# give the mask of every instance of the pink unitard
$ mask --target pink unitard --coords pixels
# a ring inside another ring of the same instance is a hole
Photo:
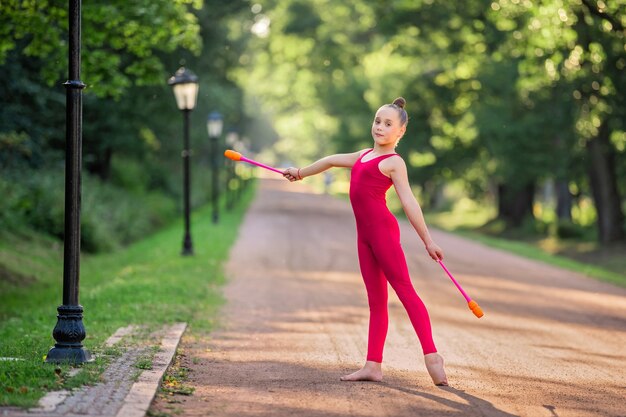
[[[436,352],[428,313],[424,304],[417,294],[411,282],[405,257],[401,246],[398,222],[388,209],[386,203],[386,191],[392,186],[392,180],[380,171],[378,165],[382,160],[398,154],[383,155],[364,162],[363,157],[371,152],[371,150],[360,157],[352,168],[350,186],[350,199],[356,219],[358,239],[358,253],[361,272],[366,287],[370,311],[367,361],[382,362],[383,350],[388,327],[387,280],[392,286],[407,312],[421,344],[424,355]]]

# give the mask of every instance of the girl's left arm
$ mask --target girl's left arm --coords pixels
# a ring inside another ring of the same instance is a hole
[[[433,240],[430,234],[424,218],[422,210],[411,189],[408,179],[407,169],[404,161],[400,156],[387,159],[390,163],[386,172],[392,180],[394,187],[402,205],[404,211],[409,221],[423,242],[427,251],[433,260],[443,260],[443,251]]]

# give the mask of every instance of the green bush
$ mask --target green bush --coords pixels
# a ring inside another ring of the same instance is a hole
[[[126,244],[143,237],[173,220],[177,212],[175,202],[170,198],[161,194],[153,193],[130,193],[97,180],[92,179],[84,183],[83,192],[83,214],[82,225],[92,229],[88,232],[82,231],[87,235],[83,237],[87,245],[88,233],[91,233],[95,240],[89,243],[95,245],[95,250],[107,250],[113,247]],[[90,250],[86,246],[84,250]]]
[[[58,176],[51,173],[42,173],[38,171],[27,171],[28,175],[19,177],[16,172],[7,172],[0,181],[0,192],[3,197],[0,201],[0,221],[3,227],[10,228],[19,224],[24,224],[58,237],[62,237],[63,227],[63,199],[64,193],[63,182],[58,180]]]
[[[86,252],[98,252],[112,249],[146,236],[174,219],[177,214],[177,206],[172,197],[156,192],[129,191],[101,181],[83,173],[82,180],[81,219],[81,245]],[[0,179],[0,193],[3,197],[0,201],[0,226],[7,227],[17,224],[28,226],[40,232],[63,238],[64,234],[64,172],[47,170],[45,171],[30,171],[28,176],[19,176],[15,173],[9,174]]]
[[[565,220],[561,220],[556,222],[556,237],[567,239],[568,238],[583,238],[586,234],[586,230],[585,228],[570,221]]]
[[[111,183],[131,192],[138,193],[142,193],[146,191],[150,180],[150,176],[144,165],[140,164],[138,161],[127,158],[117,157],[113,157],[111,163]]]
[[[20,206],[23,201],[22,195],[24,190],[15,186],[13,182],[3,176],[0,179],[0,194],[3,198],[0,198],[0,225],[3,229],[12,228],[23,220],[20,214],[25,208]]]

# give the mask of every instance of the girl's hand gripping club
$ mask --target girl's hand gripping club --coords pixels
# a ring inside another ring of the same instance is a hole
[[[247,158],[242,155],[238,152],[231,150],[225,150],[224,156],[230,159],[236,161],[243,161],[260,167],[282,174],[284,172],[277,169],[258,162]]]
[[[462,294],[468,303],[468,306],[473,313],[476,317],[481,318],[484,314],[482,310],[476,301],[472,300],[469,296],[463,289],[457,281],[452,275],[441,260],[438,260],[438,262]]]

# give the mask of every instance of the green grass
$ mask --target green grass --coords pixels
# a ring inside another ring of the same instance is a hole
[[[505,250],[532,259],[587,275],[594,278],[624,287],[626,287],[626,276],[589,263],[584,263],[562,256],[550,254],[533,244],[524,242],[507,240],[488,236],[476,232],[464,231],[457,231],[456,233],[489,246]]]
[[[184,228],[180,221],[122,250],[109,254],[82,256],[80,274],[80,302],[84,309],[84,324],[88,335],[82,344],[98,357],[95,362],[83,365],[80,372],[74,377],[67,376],[71,367],[66,365],[57,366],[43,363],[44,357],[53,344],[52,331],[56,323],[56,309],[62,300],[62,246],[56,241],[32,232],[18,234],[0,234],[0,357],[16,358],[18,360],[0,360],[0,405],[33,406],[46,391],[73,387],[96,382],[110,358],[120,355],[118,351],[103,348],[103,343],[116,329],[132,324],[145,326],[148,330],[155,330],[168,323],[187,322],[191,330],[200,334],[210,331],[217,322],[216,312],[222,301],[220,287],[224,281],[222,266],[235,239],[244,213],[252,197],[253,191],[250,187],[237,206],[228,213],[222,210],[219,224],[212,224],[210,207],[201,208],[192,214],[192,234],[195,256],[180,256]]]

